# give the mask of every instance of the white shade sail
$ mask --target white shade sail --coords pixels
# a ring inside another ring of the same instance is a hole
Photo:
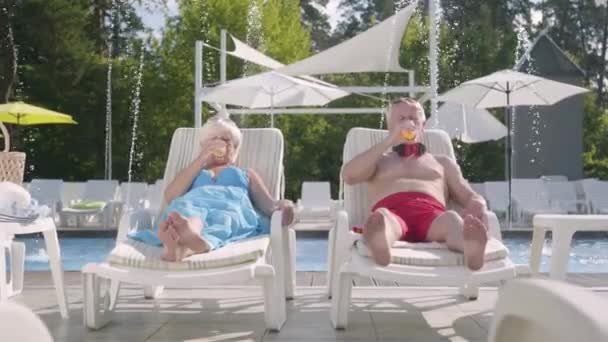
[[[452,103],[445,103],[438,110],[436,120],[429,118],[426,128],[441,129],[447,132],[450,138],[459,140],[466,143],[475,143],[500,139],[506,136],[507,132],[507,128],[490,113],[486,110],[469,107],[460,104]]]
[[[285,65],[276,60],[268,56],[249,46],[243,42],[234,37],[235,36],[229,35],[232,39],[235,46],[235,51],[227,51],[227,53],[231,55],[254,63],[263,66],[267,67],[271,69],[276,69],[284,66]]]
[[[308,58],[276,70],[289,75],[310,75],[363,72],[401,72],[408,71],[399,65],[399,54],[402,37],[409,21],[417,6],[417,0],[414,3],[366,31],[348,40]]]

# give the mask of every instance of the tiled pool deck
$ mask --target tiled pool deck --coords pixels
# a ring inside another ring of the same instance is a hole
[[[71,316],[69,320],[61,320],[49,272],[26,272],[23,294],[10,299],[22,303],[36,311],[47,325],[56,341],[422,341],[485,341],[492,317],[492,310],[498,294],[497,287],[482,287],[478,301],[466,301],[459,297],[455,288],[430,288],[406,287],[364,278],[356,279],[349,324],[347,330],[335,331],[329,323],[329,301],[325,295],[325,272],[298,272],[296,298],[288,304],[287,322],[279,334],[264,330],[262,294],[260,288],[249,286],[211,287],[186,290],[166,289],[158,300],[144,300],[141,287],[126,285],[121,292],[113,323],[98,331],[90,331],[82,326],[82,298],[80,272],[65,272]],[[568,275],[569,282],[590,288],[602,296],[608,297],[608,274],[578,274]]]

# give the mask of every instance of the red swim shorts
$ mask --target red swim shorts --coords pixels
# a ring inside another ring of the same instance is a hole
[[[432,223],[435,219],[446,211],[445,207],[433,197],[427,194],[418,192],[398,192],[390,195],[382,199],[373,207],[372,212],[379,208],[385,208],[394,214],[395,218],[399,221],[402,229],[401,241],[418,242],[426,241],[428,231]]]

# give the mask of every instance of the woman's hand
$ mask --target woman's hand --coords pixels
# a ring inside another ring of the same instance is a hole
[[[292,201],[288,200],[280,200],[275,203],[275,204],[273,208],[273,211],[280,210],[282,210],[282,224],[283,226],[287,226],[293,223],[295,216],[295,207]]]
[[[221,164],[227,159],[227,155],[226,142],[214,140],[210,141],[201,142],[200,153],[197,159],[198,164],[201,169],[208,168],[215,164]],[[222,152],[224,153],[218,153],[218,151]]]

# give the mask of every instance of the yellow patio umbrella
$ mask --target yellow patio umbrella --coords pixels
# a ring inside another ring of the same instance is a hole
[[[23,102],[12,102],[0,105],[0,122],[19,125],[57,124],[76,124],[77,122],[69,115],[57,112],[43,108],[27,104]]]
[[[23,102],[13,102],[0,105],[0,127],[4,140],[4,149],[0,151],[0,181],[11,181],[20,184],[23,178],[25,163],[25,153],[19,152],[9,152],[10,148],[10,135],[3,123],[19,125],[58,124],[76,124],[77,122],[69,115],[27,104]]]

